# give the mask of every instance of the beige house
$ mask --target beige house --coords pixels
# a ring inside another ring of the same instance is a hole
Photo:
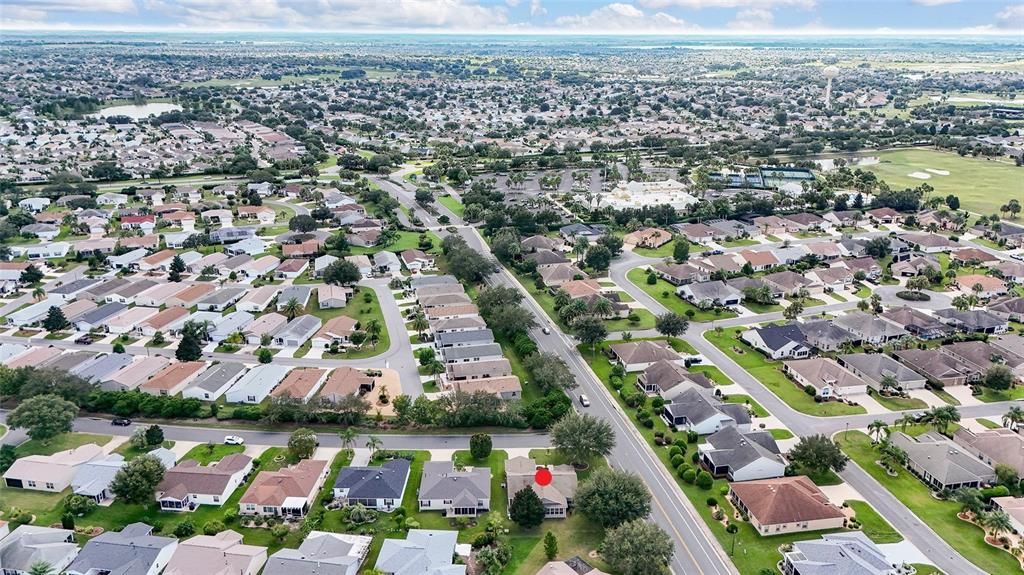
[[[577,487],[578,482],[576,473],[571,465],[538,465],[535,460],[525,457],[514,457],[506,461],[505,466],[508,501],[510,507],[515,495],[524,489],[532,488],[541,500],[545,509],[545,518],[565,518],[572,503]],[[538,484],[535,478],[539,469],[545,469],[551,473],[552,481],[548,485],[542,486]]]
[[[179,543],[165,570],[163,575],[197,575],[201,573],[205,575],[257,575],[267,560],[267,548],[243,544],[242,535],[232,530],[226,530],[213,536],[199,535]]]
[[[856,395],[862,395],[867,393],[867,383],[863,380],[831,359],[823,357],[815,357],[810,359],[783,361],[783,371],[798,385],[802,387],[811,386],[815,389],[816,394],[826,399],[841,398]]]
[[[276,471],[261,471],[241,498],[239,504],[239,512],[244,515],[255,515],[299,518],[304,517],[312,505],[329,472],[329,462],[322,460],[303,460],[296,464]]]
[[[806,476],[796,476],[731,483],[729,497],[739,512],[747,515],[753,527],[763,536],[799,532],[842,528],[846,518],[843,512],[829,501],[826,495]]]
[[[58,452],[51,455],[33,455],[20,458],[3,474],[5,485],[10,488],[55,492],[61,492],[68,488],[78,469],[84,464],[105,456],[102,447],[92,443],[68,450]]]

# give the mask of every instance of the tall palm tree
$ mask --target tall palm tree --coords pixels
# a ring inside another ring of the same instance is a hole
[[[613,309],[612,302],[606,298],[602,297],[598,297],[594,302],[591,311],[595,314],[602,318],[607,318],[613,314]]]
[[[960,488],[954,492],[953,499],[962,505],[962,510],[970,512],[976,515],[980,514],[985,508],[985,503],[979,490],[975,488]]]
[[[46,295],[44,288],[40,286],[33,289],[32,293],[32,297],[37,301],[42,300]]]
[[[1005,427],[1016,430],[1021,423],[1024,423],[1024,408],[1014,406],[1009,408],[1002,418],[1002,422]]]
[[[879,449],[880,461],[887,469],[894,469],[905,464],[907,460],[907,453],[901,448],[892,443],[887,438],[882,441]]]
[[[368,321],[364,327],[364,330],[368,335],[374,350],[379,339],[380,335],[382,331],[382,327],[379,321],[374,319]]]
[[[869,434],[873,437],[876,442],[878,442],[884,429],[887,429],[887,425],[884,421],[875,419],[872,423],[870,423],[867,427]]]
[[[365,446],[371,451],[371,455],[382,446],[382,442],[380,439],[375,436],[368,436]]]
[[[338,433],[339,437],[342,442],[344,448],[351,448],[355,443],[358,434],[355,429],[351,427],[347,427]]]
[[[578,237],[575,241],[572,251],[577,257],[577,263],[581,260],[583,255],[585,254],[589,247],[589,241],[584,237]]]
[[[412,329],[416,331],[419,338],[423,340],[423,332],[429,328],[429,323],[426,319],[422,313],[417,313],[414,317],[411,323]]]
[[[553,297],[556,310],[560,309],[571,302],[571,298],[567,292],[562,289],[555,290]]]
[[[897,379],[891,375],[886,375],[881,378],[880,385],[882,391],[889,390],[893,390],[897,389],[899,384]]]
[[[1012,531],[1013,527],[1009,517],[1002,509],[983,513],[979,518],[979,523],[990,532],[992,536],[998,538],[1001,534]]]
[[[290,321],[303,312],[303,305],[294,297],[286,301],[281,311],[283,311],[286,316]]]
[[[914,417],[910,414],[905,414],[899,418],[895,421],[895,425],[899,426],[901,431],[905,432],[908,426],[915,423]]]
[[[427,365],[427,370],[430,375],[434,376],[435,381],[435,385],[440,386],[440,374],[445,373],[446,370],[443,364],[439,361],[436,360]]]
[[[960,421],[960,414],[955,406],[948,406],[934,407],[926,413],[926,420],[940,433],[945,434],[951,424],[955,423]]]

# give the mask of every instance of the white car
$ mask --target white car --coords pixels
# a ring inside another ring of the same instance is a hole
[[[244,445],[244,439],[239,436],[228,435],[224,437],[223,443],[226,445]]]
[[[580,393],[579,397],[579,401],[581,405],[585,408],[590,407],[591,404],[589,398],[585,395]]]

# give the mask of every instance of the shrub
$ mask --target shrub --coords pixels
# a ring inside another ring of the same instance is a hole
[[[492,545],[495,540],[495,535],[490,532],[484,532],[478,534],[473,540],[471,544],[474,549],[479,549],[483,547],[487,547]]]
[[[816,393],[816,389],[811,385],[806,385],[803,389],[806,394],[813,397]]]
[[[96,509],[97,505],[96,501],[90,497],[72,494],[66,497],[65,502],[65,510],[75,515],[86,515]]]
[[[696,473],[692,468],[687,470],[682,474],[682,478],[686,483],[693,484],[696,478]]]
[[[610,379],[610,385],[616,390],[621,390],[623,386],[623,381],[621,377],[613,376]]]
[[[718,500],[714,497],[708,497],[706,501],[706,504],[710,507],[714,507],[718,505]]]
[[[685,453],[683,449],[682,449],[677,445],[672,445],[669,449],[669,456],[674,457],[678,455],[681,455]]]
[[[290,530],[288,526],[283,524],[279,524],[274,526],[271,530],[271,534],[276,540],[281,541],[289,534]]]
[[[700,452],[696,451],[695,452],[691,454],[691,462],[695,464],[698,463],[699,459],[699,453]]]
[[[61,520],[61,524],[63,529],[70,530],[75,530],[75,518],[73,514],[69,512],[67,512],[62,515]]]
[[[215,535],[225,530],[226,528],[223,522],[214,520],[206,523],[203,528],[204,535]]]
[[[685,457],[681,454],[677,454],[672,456],[670,461],[673,468],[676,468],[685,463]]]
[[[195,527],[191,519],[187,518],[183,522],[179,523],[174,529],[173,534],[180,539],[192,536],[195,532]]]
[[[230,508],[224,512],[224,522],[228,524],[233,524],[237,520],[238,516],[238,509]]]
[[[683,464],[679,465],[676,469],[677,475],[681,478],[683,478],[685,474],[688,470],[692,470],[692,467],[688,464]]]
[[[699,441],[699,436],[697,432],[693,431],[687,431],[687,442],[691,444],[695,444]]]
[[[713,485],[714,480],[712,476],[706,471],[701,471],[696,477],[696,485],[702,489],[709,490]]]

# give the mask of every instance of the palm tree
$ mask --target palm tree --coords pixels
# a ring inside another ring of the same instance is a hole
[[[557,289],[553,295],[554,301],[555,309],[559,310],[563,307],[571,302],[571,298],[567,292],[561,289]]]
[[[30,566],[29,575],[53,575],[56,573],[52,566],[48,563],[44,561],[37,561]]]
[[[899,418],[895,421],[895,425],[899,426],[901,431],[905,432],[908,426],[914,424],[915,422],[913,415],[909,414],[905,414]]]
[[[289,320],[290,321],[303,312],[303,306],[296,297],[288,299],[281,309]]]
[[[945,434],[951,424],[955,423],[960,421],[960,412],[953,406],[942,406],[940,407],[934,407],[925,413],[925,419],[940,433]]]
[[[382,443],[380,439],[375,436],[368,436],[365,446],[371,451],[371,457],[373,453],[381,447]]]
[[[427,370],[429,374],[434,376],[435,381],[435,385],[440,386],[439,375],[446,371],[444,365],[440,362],[436,360],[427,365]]]
[[[418,313],[414,317],[412,321],[411,326],[417,333],[419,338],[423,340],[423,332],[429,328],[429,323],[426,319],[422,313]]]
[[[613,307],[611,301],[603,297],[598,297],[594,302],[591,311],[595,314],[602,318],[607,318],[613,314]]]
[[[953,499],[962,505],[962,511],[966,511],[976,515],[980,514],[985,509],[985,503],[979,490],[975,488],[960,488],[954,492]]]
[[[879,452],[880,456],[879,461],[888,469],[893,470],[897,467],[904,465],[907,460],[907,453],[901,448],[892,443],[886,438],[879,446]]]
[[[563,322],[568,325],[573,323],[578,318],[587,313],[588,310],[584,301],[579,299],[576,299],[571,301],[568,305],[563,306],[558,313]]]
[[[868,427],[869,435],[873,436],[875,442],[879,441],[883,432],[883,430],[887,429],[887,425],[884,421],[875,419]]]
[[[1024,423],[1024,408],[1014,406],[1009,408],[1007,412],[1003,415],[1002,420],[1003,426],[1011,429],[1016,430],[1021,423]]]
[[[579,262],[589,247],[589,241],[584,237],[578,237],[575,241],[572,251],[577,257],[577,262]]]
[[[39,301],[46,297],[46,293],[44,288],[40,286],[33,289],[32,294],[33,299]]]
[[[375,319],[367,321],[364,330],[368,335],[374,350],[379,339],[379,337],[382,331],[382,327],[379,321]]]
[[[898,380],[894,376],[890,375],[886,375],[881,378],[880,385],[882,391],[891,390],[889,389],[895,390],[898,388],[899,384]]]
[[[338,433],[339,437],[341,440],[344,448],[349,448],[354,445],[357,437],[357,433],[355,429],[351,427],[347,427]]]
[[[1012,524],[1008,514],[1001,510],[997,510],[984,513],[979,517],[979,523],[990,532],[993,537],[997,538],[1002,534],[1013,530]]]

